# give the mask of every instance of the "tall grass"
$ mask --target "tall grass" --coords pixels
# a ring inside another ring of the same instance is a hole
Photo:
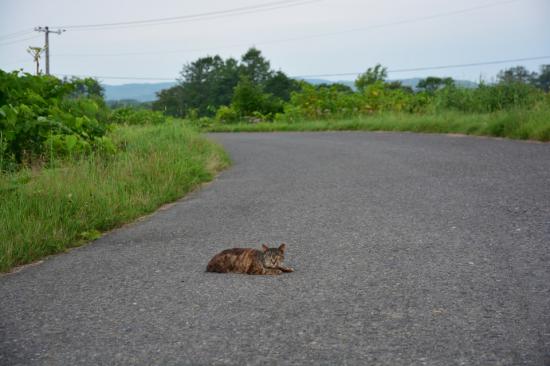
[[[177,199],[201,183],[212,179],[216,172],[229,164],[228,157],[220,147],[202,137],[176,120],[162,125],[133,127],[118,127],[111,135],[112,140],[123,150],[115,155],[93,155],[74,161],[55,162],[56,168],[43,169],[37,172],[29,169],[10,174],[0,174],[0,271],[7,271],[13,266],[27,263],[47,255],[59,252],[97,237],[100,232],[119,226],[154,210],[164,203]]]
[[[203,130],[210,132],[261,132],[284,131],[333,131],[353,130],[376,131],[405,131],[429,133],[457,133],[473,135],[479,135],[543,141],[550,141],[550,106],[543,105],[532,109],[518,108],[487,113],[469,113],[449,110],[435,113],[417,114],[406,113],[386,112],[375,113],[370,116],[342,119],[310,121],[284,122],[276,122],[225,124],[213,124]]]

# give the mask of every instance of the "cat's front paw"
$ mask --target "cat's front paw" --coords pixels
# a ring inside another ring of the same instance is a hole
[[[290,267],[280,267],[280,271],[281,270],[284,272],[294,272],[294,269]]]
[[[276,268],[270,268],[265,270],[264,274],[271,275],[280,275],[284,272],[280,269]]]

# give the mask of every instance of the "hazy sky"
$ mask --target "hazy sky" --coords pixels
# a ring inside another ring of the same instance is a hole
[[[179,0],[92,0],[0,0],[0,68],[4,70],[22,69],[33,72],[32,57],[26,53],[26,47],[43,45],[43,33],[31,32],[35,26],[68,27],[62,35],[51,34],[51,73],[62,74],[137,77],[176,78],[183,64],[208,54],[238,57],[250,46],[257,46],[276,68],[292,76],[359,72],[379,62],[392,70],[547,56],[544,60],[427,71],[391,72],[389,78],[435,75],[474,80],[490,80],[503,68],[520,64],[536,71],[541,63],[550,63],[550,0],[392,0],[388,1],[358,0],[285,1],[281,0],[236,0],[232,1],[210,0],[193,1]],[[238,8],[249,7],[246,14],[172,22],[168,24],[115,28],[76,28],[71,26],[131,21],[183,16]],[[116,84],[144,81],[101,78],[105,83]],[[278,2],[274,9],[259,11],[253,7]],[[352,80],[355,76],[336,76],[328,79]],[[15,36],[9,34],[27,30]]]

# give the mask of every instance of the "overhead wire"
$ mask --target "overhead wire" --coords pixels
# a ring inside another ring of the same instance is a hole
[[[230,45],[208,48],[188,49],[184,49],[165,51],[149,51],[137,52],[115,53],[107,53],[95,54],[91,53],[77,54],[68,53],[58,54],[55,56],[70,57],[107,57],[128,56],[151,55],[173,54],[199,52],[204,52],[222,49],[226,49],[249,46],[250,44],[259,45],[265,45],[283,43],[320,38],[355,32],[367,31],[372,30],[400,25],[413,23],[421,21],[456,15],[496,6],[517,2],[522,0],[505,0],[477,6],[446,12],[433,14],[421,17],[417,17],[393,22],[384,23],[338,31],[330,32],[326,32],[296,37],[256,42],[241,43]]]
[[[38,35],[36,35],[31,37],[20,39],[14,40],[2,43],[0,43],[0,47],[1,47],[5,46],[22,42],[33,39],[39,38],[42,36]]]
[[[220,10],[186,15],[171,17],[119,22],[94,24],[72,25],[59,26],[55,28],[62,28],[68,30],[105,30],[137,27],[152,26],[169,24],[193,21],[240,15],[283,8],[298,6],[320,1],[324,0],[283,0],[260,4]]]
[[[418,71],[423,71],[447,69],[469,67],[489,65],[511,63],[537,60],[550,59],[550,55],[546,56],[539,56],[500,60],[488,61],[469,63],[444,65],[395,69],[388,69],[387,73],[400,73]],[[56,74],[56,76],[67,77],[75,76],[76,77],[90,77],[98,79],[129,80],[149,80],[170,81],[174,81],[178,78],[158,77],[142,77],[120,76],[85,75],[67,74]],[[337,73],[298,75],[290,76],[291,78],[298,79],[321,77],[350,76],[355,76],[360,74],[363,72],[346,72],[344,73]]]
[[[472,63],[456,64],[442,65],[436,66],[420,67],[396,69],[388,69],[386,73],[399,73],[419,71],[425,71],[447,69],[480,66],[500,64],[520,62],[537,60],[550,59],[550,55],[548,56],[541,56],[520,58],[501,60],[478,62]],[[314,74],[291,76],[294,78],[305,78],[324,77],[347,76],[355,76],[360,74],[364,72],[363,70],[359,72],[331,73],[332,74]]]
[[[0,35],[0,41],[3,39],[16,38],[32,33],[33,33],[34,30],[31,28],[27,28],[29,29],[22,30],[8,34]]]

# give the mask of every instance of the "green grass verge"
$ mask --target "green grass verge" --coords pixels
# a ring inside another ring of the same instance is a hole
[[[433,114],[382,113],[360,118],[340,120],[303,121],[289,123],[279,122],[224,124],[216,124],[204,129],[208,132],[261,132],[284,131],[350,131],[354,130],[375,131],[406,131],[428,133],[456,133],[474,135],[489,136],[546,141],[550,141],[550,108],[544,107],[532,110],[521,109],[491,113],[469,113],[449,111]]]
[[[98,237],[100,232],[114,228],[153,211],[163,204],[178,199],[201,183],[212,179],[218,171],[229,165],[229,159],[221,147],[207,140],[187,127],[179,120],[160,125],[136,127],[119,127],[110,135],[116,144],[124,147],[121,152],[109,157],[96,155],[73,161],[58,162],[56,168],[43,169],[38,172],[23,170],[15,174],[0,174],[0,271],[5,272],[14,266],[31,262],[47,255],[56,253]]]

